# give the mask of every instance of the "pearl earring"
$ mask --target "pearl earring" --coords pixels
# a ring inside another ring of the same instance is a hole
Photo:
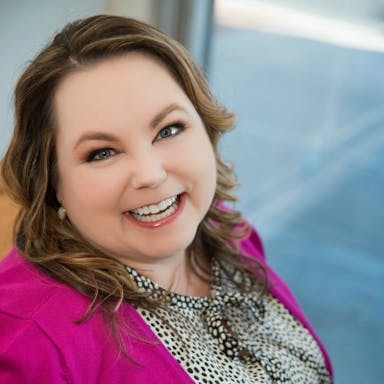
[[[64,221],[66,217],[66,211],[64,207],[62,206],[60,206],[57,211],[59,219],[62,221]]]

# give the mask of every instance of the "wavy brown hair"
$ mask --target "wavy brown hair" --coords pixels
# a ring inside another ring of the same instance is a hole
[[[53,101],[58,84],[68,75],[98,62],[134,51],[138,51],[150,55],[164,63],[191,101],[203,121],[215,153],[217,165],[217,185],[213,203],[199,227],[195,238],[188,250],[188,255],[195,258],[193,265],[200,274],[206,276],[209,271],[203,271],[200,256],[216,258],[230,279],[244,290],[246,285],[234,278],[234,269],[244,277],[257,273],[258,278],[253,281],[265,280],[262,268],[257,262],[240,254],[236,244],[238,239],[246,235],[247,228],[238,211],[223,209],[222,202],[235,202],[232,189],[237,185],[232,168],[223,162],[218,153],[218,143],[222,134],[233,127],[234,115],[214,100],[204,77],[187,52],[180,44],[151,26],[129,18],[115,16],[99,15],[69,24],[60,32],[53,39],[29,65],[17,83],[15,94],[15,128],[12,140],[3,162],[2,173],[8,192],[21,207],[15,233],[15,243],[25,257],[53,278],[69,285],[88,296],[91,301],[89,316],[100,306],[113,319],[117,309],[123,301],[154,311],[157,305],[146,294],[138,292],[123,264],[110,255],[86,241],[69,220],[60,221],[57,214],[58,202],[56,196],[57,167],[55,143],[56,128]]]

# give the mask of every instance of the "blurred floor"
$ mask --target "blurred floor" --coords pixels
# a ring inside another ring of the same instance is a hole
[[[259,230],[264,238],[270,262],[292,288],[330,352],[335,367],[337,384],[384,383],[384,374],[381,353],[384,342],[384,333],[381,328],[384,318],[384,235],[384,206],[382,202],[384,189],[384,97],[383,54],[341,48],[302,39],[217,27],[215,33],[210,73],[210,81],[218,98],[238,115],[237,129],[225,137],[222,149],[225,158],[233,160],[241,183],[239,207]]]

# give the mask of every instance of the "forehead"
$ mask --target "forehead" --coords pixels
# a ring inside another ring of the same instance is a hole
[[[122,118],[122,114],[129,112],[130,118],[140,113],[150,113],[151,109],[175,102],[182,104],[186,107],[191,108],[191,104],[188,98],[178,83],[171,74],[167,67],[159,60],[142,53],[132,52],[122,56],[108,59],[70,74],[59,83],[54,100],[54,109],[59,128],[63,124],[71,123],[76,118],[83,120],[89,120],[102,119],[106,117]]]

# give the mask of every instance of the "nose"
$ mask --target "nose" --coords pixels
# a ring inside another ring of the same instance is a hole
[[[131,178],[131,184],[134,189],[152,188],[156,188],[162,184],[167,178],[167,173],[163,165],[161,158],[154,153],[150,153],[146,152],[145,154],[140,154],[135,160],[134,171]]]

